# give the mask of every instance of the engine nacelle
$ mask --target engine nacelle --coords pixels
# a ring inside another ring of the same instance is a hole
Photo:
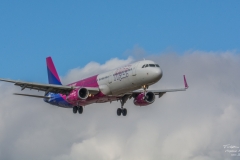
[[[144,93],[140,93],[134,100],[134,104],[138,106],[146,106],[153,103],[155,100],[155,94],[152,92],[147,92],[145,96]]]
[[[74,101],[83,100],[87,99],[89,95],[89,91],[85,88],[79,88],[81,89],[76,89],[71,92],[66,98],[67,101]]]

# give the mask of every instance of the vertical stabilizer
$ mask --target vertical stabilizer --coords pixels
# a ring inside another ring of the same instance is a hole
[[[51,57],[47,57],[46,59],[47,65],[48,76],[49,84],[51,84],[62,85],[62,84],[59,77],[53,62]]]

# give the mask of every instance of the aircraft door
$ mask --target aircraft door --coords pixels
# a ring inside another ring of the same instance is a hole
[[[139,63],[137,63],[133,65],[132,70],[132,76],[136,76],[137,73],[136,72],[137,64]]]

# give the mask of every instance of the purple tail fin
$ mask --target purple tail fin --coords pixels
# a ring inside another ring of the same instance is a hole
[[[53,62],[51,57],[47,57],[46,59],[47,65],[48,76],[49,84],[53,84],[62,85],[62,84],[59,77]]]

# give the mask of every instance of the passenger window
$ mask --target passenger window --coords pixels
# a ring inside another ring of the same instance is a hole
[[[156,67],[160,67],[157,63],[156,66]]]
[[[155,67],[155,65],[153,64],[149,64],[150,67]]]

